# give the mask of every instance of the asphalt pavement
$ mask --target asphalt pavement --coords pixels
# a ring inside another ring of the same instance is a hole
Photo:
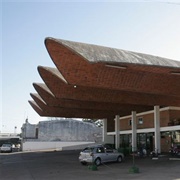
[[[129,169],[133,166],[133,158],[130,156],[125,158],[124,162],[120,163],[109,163],[103,164],[99,166],[97,171],[93,171],[86,166],[81,165],[78,160],[79,151],[52,151],[48,152],[28,152],[0,153],[0,180],[77,180],[125,180],[123,179],[129,180],[133,179],[142,180],[180,180],[180,158],[171,157],[171,161],[169,156],[162,156],[154,160],[150,157],[135,157],[134,163],[135,167],[139,167],[139,173],[129,173]]]

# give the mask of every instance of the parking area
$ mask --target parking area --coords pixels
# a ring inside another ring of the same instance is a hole
[[[126,157],[124,162],[120,163],[107,163],[99,166],[97,171],[93,171],[88,168],[88,166],[84,166],[79,163],[78,158],[80,151],[51,151],[47,152],[31,152],[25,153],[21,152],[9,153],[0,153],[0,180],[44,180],[48,179],[53,180],[91,180],[91,179],[96,180],[122,180],[126,179],[149,180],[157,180],[161,179],[166,180],[180,180],[180,160],[175,158],[170,160],[168,156],[162,156],[155,160],[149,157],[142,158],[136,157],[135,160],[135,165],[139,168],[140,172],[133,174],[129,173],[129,168],[133,165],[132,157]]]

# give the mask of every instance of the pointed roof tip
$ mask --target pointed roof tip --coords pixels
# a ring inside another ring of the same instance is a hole
[[[39,87],[44,88],[48,88],[46,84],[44,83],[32,82],[34,83],[32,83],[34,88]]]
[[[28,104],[29,102],[30,104],[34,102],[31,102],[34,100],[28,100]]]
[[[74,41],[68,40],[57,38],[51,37],[47,37],[44,39],[45,45],[47,41],[53,41],[58,43],[62,43],[66,41],[72,42],[76,42]]]
[[[38,93],[30,93],[31,97],[38,97]]]
[[[38,115],[43,116],[44,116],[43,111],[37,104],[35,101],[31,100],[28,101],[31,106],[36,112]]]
[[[55,96],[45,83],[33,83],[33,86],[38,93],[38,94],[42,94],[40,93],[42,89],[44,91],[49,94],[50,96],[55,97]],[[41,90],[39,90],[40,88]]]
[[[33,108],[33,110],[35,106],[36,107],[41,110],[42,110],[37,104],[34,100],[30,100],[28,101],[29,103]]]
[[[44,66],[38,65],[37,68],[38,72],[40,68]]]
[[[40,101],[45,104],[45,102],[44,101],[38,93],[30,93],[30,95],[35,102],[36,102],[37,98],[38,100],[39,101]]]
[[[46,103],[41,97],[38,93],[30,93],[31,96],[34,100],[37,99],[43,103],[46,104]]]
[[[47,37],[44,39],[44,43],[46,47],[46,45],[47,41],[53,38],[51,37]]]
[[[68,84],[68,83],[61,73],[57,68],[49,67],[42,66],[38,66],[38,71],[43,80],[45,81],[45,79],[43,78],[46,73],[47,75],[47,73],[57,77],[58,78],[65,83]]]
[[[39,65],[38,65],[37,69],[42,69],[40,68],[45,69],[50,69],[54,67],[45,66]]]
[[[47,49],[47,43],[51,41],[61,44],[65,44],[63,42],[67,41],[67,40],[56,38],[51,37],[47,37],[44,39],[44,43]],[[74,41],[70,41],[68,42],[72,42]]]
[[[36,100],[37,98],[34,93],[30,93],[30,95],[32,98],[32,100],[33,98],[35,102],[35,98]]]
[[[48,40],[52,40],[50,39],[54,40],[57,39],[49,36],[47,37],[45,37],[44,41]]]

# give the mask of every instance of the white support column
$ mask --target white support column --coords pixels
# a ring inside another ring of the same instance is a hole
[[[106,143],[107,141],[107,119],[103,119],[103,140],[102,138],[103,143]]]
[[[132,111],[132,152],[136,151],[137,149],[137,131],[136,128],[137,130],[136,119],[136,111]]]
[[[115,148],[118,149],[120,144],[119,139],[120,141],[120,134],[119,136],[120,126],[120,119],[119,115],[116,115],[115,118]]]
[[[161,153],[161,149],[160,134],[160,111],[159,106],[154,106],[154,122],[155,134],[154,138],[155,142],[155,150],[159,152],[157,153]]]

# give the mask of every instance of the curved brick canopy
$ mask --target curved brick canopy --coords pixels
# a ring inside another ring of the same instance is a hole
[[[124,115],[128,115],[131,110],[134,110],[141,113],[144,108],[144,111],[149,110],[153,107],[149,106],[146,106],[130,104],[126,104],[107,102],[88,101],[85,101],[62,98],[56,98],[50,95],[46,90],[44,85],[35,83],[34,82],[34,86],[39,95],[35,94],[33,94],[33,96],[37,96],[42,102],[43,103],[44,101],[46,105],[52,107],[66,108],[83,109],[93,109],[107,111],[111,111],[110,114],[116,114],[120,112],[124,114]],[[34,98],[33,99],[36,101]]]
[[[157,104],[162,105],[160,106],[176,105],[180,105],[180,97],[176,97],[168,95],[164,96],[165,95],[156,95],[145,93],[131,92],[127,91],[113,90],[98,88],[90,87],[92,88],[81,86],[77,86],[75,89],[72,85],[64,83],[65,82],[61,79],[61,75],[58,75],[57,69],[54,68],[42,67],[43,66],[39,67],[38,68],[39,73],[51,92],[53,93],[55,97],[60,99],[79,100],[89,102],[95,102],[116,103],[127,104],[132,105],[130,104],[139,105],[143,105],[144,107],[149,106],[153,106]]]
[[[154,105],[167,106],[180,106],[180,62],[150,55],[121,50],[100,46],[62,40],[51,38],[45,38],[45,44],[50,55],[57,68],[53,68],[40,66],[38,68],[39,73],[46,84],[33,84],[38,94],[30,94],[35,101],[28,101],[38,114],[42,116],[61,117],[71,117],[98,118],[113,117],[115,114],[126,115],[130,114],[132,110],[136,110],[137,112],[141,112],[152,109]]]
[[[123,57],[118,55],[113,56],[114,49],[100,46],[96,46],[87,44],[78,43],[47,38],[45,41],[45,44],[50,55],[53,61],[63,76],[69,84],[79,86],[86,86],[91,87],[104,88],[114,90],[121,90],[144,93],[161,94],[166,95],[170,93],[173,95],[180,96],[180,62],[176,61],[172,61],[167,59],[148,55],[141,54],[140,58],[141,61],[136,58],[138,55],[131,56],[132,53],[126,52],[126,58],[120,59]],[[82,48],[81,52],[77,51],[76,47],[79,47],[78,50]],[[150,66],[147,62],[149,58],[151,61]],[[101,56],[101,61],[97,60]],[[93,58],[89,58],[91,55]],[[171,65],[173,67],[168,67]],[[88,52],[88,56],[86,55]]]

